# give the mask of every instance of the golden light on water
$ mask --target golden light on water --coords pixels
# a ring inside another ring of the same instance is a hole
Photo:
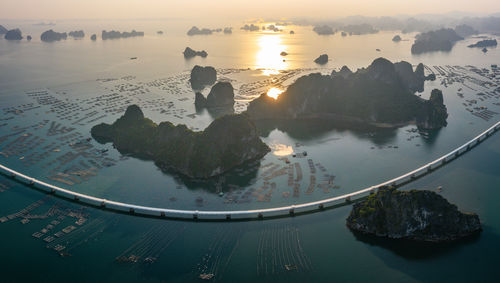
[[[272,144],[271,146],[273,150],[273,154],[276,156],[284,156],[291,155],[293,152],[293,148],[294,147],[283,144]]]
[[[257,44],[258,50],[256,56],[256,63],[257,69],[262,69],[262,73],[267,76],[277,74],[279,74],[279,70],[287,69],[288,65],[284,60],[280,53],[287,50],[287,46],[283,44],[282,34],[268,33],[261,33],[257,40]]]
[[[274,87],[270,89],[269,89],[267,93],[268,96],[273,98],[276,99],[278,98],[280,94],[284,92],[284,91],[278,88]]]

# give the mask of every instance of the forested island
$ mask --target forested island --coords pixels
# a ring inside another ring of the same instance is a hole
[[[102,40],[113,39],[121,38],[138,37],[142,37],[144,36],[144,32],[137,31],[133,30],[130,32],[125,32],[113,31],[115,30],[109,31],[103,30],[101,36]]]
[[[257,120],[273,120],[314,119],[348,121],[382,127],[395,127],[413,123],[423,129],[436,129],[447,125],[447,109],[443,102],[442,92],[436,89],[432,91],[429,101],[414,95],[414,91],[422,91],[425,78],[423,65],[421,64],[413,71],[411,64],[405,62],[393,63],[383,58],[378,58],[367,68],[352,72],[346,67],[342,68],[341,72],[334,72],[330,75],[324,75],[317,73],[309,74],[298,79],[292,84],[276,100],[264,94],[250,103],[246,111],[251,118]]]
[[[346,221],[347,225],[351,230],[367,234],[394,239],[402,239],[431,242],[444,242],[457,240],[481,232],[480,218],[475,214],[460,212],[455,205],[449,203],[446,199],[434,192],[422,190],[402,191],[392,188],[381,188],[378,192],[371,195],[361,202],[354,204],[352,211]]]
[[[465,39],[460,36],[452,29],[441,29],[439,30],[426,32],[421,34],[417,35],[414,43],[411,48],[411,54],[419,54],[428,52],[439,51],[450,51],[456,42]]]
[[[153,160],[157,166],[166,171],[173,171],[192,178],[209,178],[222,174],[235,167],[252,160],[260,159],[270,151],[269,147],[261,141],[254,124],[245,114],[226,115],[215,120],[203,131],[196,132],[189,129],[184,125],[174,125],[168,121],[157,124],[145,117],[141,109],[136,105],[130,105],[124,115],[110,125],[102,123],[91,128],[91,133],[93,138],[102,143],[112,142],[114,146],[121,152],[139,156]]]
[[[46,31],[41,34],[41,41],[48,42],[58,41],[67,39],[67,35],[68,36],[66,32],[56,32],[51,29],[47,31]]]

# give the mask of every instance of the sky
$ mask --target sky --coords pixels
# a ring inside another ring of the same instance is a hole
[[[425,13],[438,14],[457,11],[480,14],[500,13],[500,1],[496,0],[380,0],[239,0],[98,0],[1,0],[0,11],[0,19],[42,19],[46,20],[67,19],[135,19],[158,18],[209,18],[214,17],[247,18],[339,18],[353,15],[376,16],[390,16],[400,14],[412,15]]]

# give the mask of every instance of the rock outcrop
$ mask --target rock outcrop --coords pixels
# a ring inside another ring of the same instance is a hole
[[[22,33],[20,29],[13,29],[6,32],[4,38],[7,40],[22,40]]]
[[[190,82],[193,89],[203,89],[203,87],[207,85],[211,85],[215,83],[217,79],[217,73],[214,67],[208,66],[204,67],[197,65],[195,66],[194,66],[191,72],[190,78]]]
[[[71,37],[76,38],[81,38],[85,37],[85,34],[83,30],[79,30],[77,31],[71,31],[67,34]]]
[[[315,32],[319,35],[333,35],[335,32],[332,27],[331,27],[327,25],[319,25],[314,27],[313,30]]]
[[[371,34],[378,33],[378,30],[374,29],[370,24],[363,23],[365,24],[360,24],[348,25],[343,27],[342,30],[348,33],[350,34],[348,35],[356,35]]]
[[[307,75],[299,78],[286,89],[277,99],[271,98],[264,94],[248,104],[247,112],[252,119],[288,120],[293,119],[317,119],[346,121],[385,127],[396,127],[412,123],[423,129],[436,129],[445,126],[447,117],[446,108],[442,100],[442,96],[437,89],[429,100],[422,99],[414,94],[414,90],[419,88],[423,83],[423,65],[413,72],[409,63],[394,64],[383,58],[378,58],[367,68],[360,69],[353,73],[346,67],[338,73],[334,72],[331,76],[317,73]]]
[[[115,31],[113,30],[108,32],[108,31],[103,30],[101,36],[102,40],[113,39],[123,38],[136,37],[142,37],[144,36],[144,32],[137,31],[133,30],[130,32],[123,32]]]
[[[319,56],[319,57],[314,60],[314,62],[318,64],[323,65],[328,63],[328,56],[327,54],[323,54]]]
[[[204,131],[196,132],[190,130],[184,125],[174,125],[169,122],[155,123],[149,119],[145,118],[140,108],[136,104],[128,107],[124,115],[111,125],[103,123],[95,126],[91,129],[92,136],[101,143],[111,142],[121,152],[135,155],[154,160],[156,165],[167,171],[174,171],[192,178],[210,178],[224,173],[246,162],[259,159],[266,155],[270,150],[268,146],[260,140],[255,125],[244,115],[227,115],[213,121]]]
[[[247,25],[249,24],[245,24],[242,28],[241,26],[241,30],[250,31],[259,31],[260,29],[260,27],[253,24]]]
[[[468,45],[469,48],[473,48],[477,47],[481,48],[488,47],[496,47],[497,45],[498,44],[496,39],[487,39],[485,40],[481,40],[474,44]]]
[[[441,196],[431,191],[400,191],[389,188],[383,188],[366,199],[353,205],[353,209],[345,222],[351,230],[367,234],[394,239],[402,239],[432,242],[443,242],[452,241],[475,234],[481,231],[481,226],[479,218],[476,214],[468,214],[460,212],[455,205],[451,204]]]
[[[403,39],[398,35],[395,35],[392,39],[393,42],[399,42]]]
[[[417,35],[414,43],[411,48],[411,54],[419,54],[427,52],[440,51],[450,51],[454,45],[456,41],[463,40],[463,37],[459,36],[453,29],[441,29],[439,30],[426,32],[421,34]]]
[[[67,33],[62,33],[56,32],[51,29],[47,31],[46,31],[41,34],[41,41],[48,42],[58,41],[67,39]]]
[[[411,64],[405,61],[400,62],[394,63],[394,66],[396,71],[403,82],[403,83],[407,85],[409,90],[413,92],[420,92],[424,91],[424,80],[425,82],[424,67],[422,63],[416,66],[415,73]]]
[[[187,59],[192,58],[196,56],[200,56],[204,58],[208,56],[208,53],[204,50],[200,51],[196,51],[190,48],[191,47],[186,47],[183,53],[184,57]]]
[[[188,37],[189,36],[200,35],[209,35],[213,33],[214,32],[210,29],[206,28],[199,29],[198,27],[194,26],[187,32]]]
[[[207,107],[232,107],[234,104],[234,90],[232,85],[228,82],[217,82],[212,88],[207,97]]]
[[[0,35],[6,34],[8,31],[4,26],[0,25]]]

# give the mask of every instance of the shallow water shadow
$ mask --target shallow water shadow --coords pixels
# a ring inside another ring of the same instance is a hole
[[[255,123],[262,137],[268,137],[273,130],[277,129],[287,134],[292,138],[304,141],[308,141],[317,139],[332,131],[341,132],[349,132],[361,139],[366,139],[370,140],[375,144],[385,144],[390,142],[396,138],[398,128],[378,128],[373,126],[356,123],[341,121],[309,120],[267,120],[263,121],[256,121]]]
[[[437,243],[414,241],[403,239],[391,239],[383,237],[378,237],[373,235],[369,235],[354,231],[351,231],[355,237],[357,241],[365,243],[371,246],[377,246],[389,250],[395,254],[410,260],[418,260],[435,258],[446,254],[462,246],[474,244],[480,239],[482,233],[477,233],[459,240],[451,242]]]

